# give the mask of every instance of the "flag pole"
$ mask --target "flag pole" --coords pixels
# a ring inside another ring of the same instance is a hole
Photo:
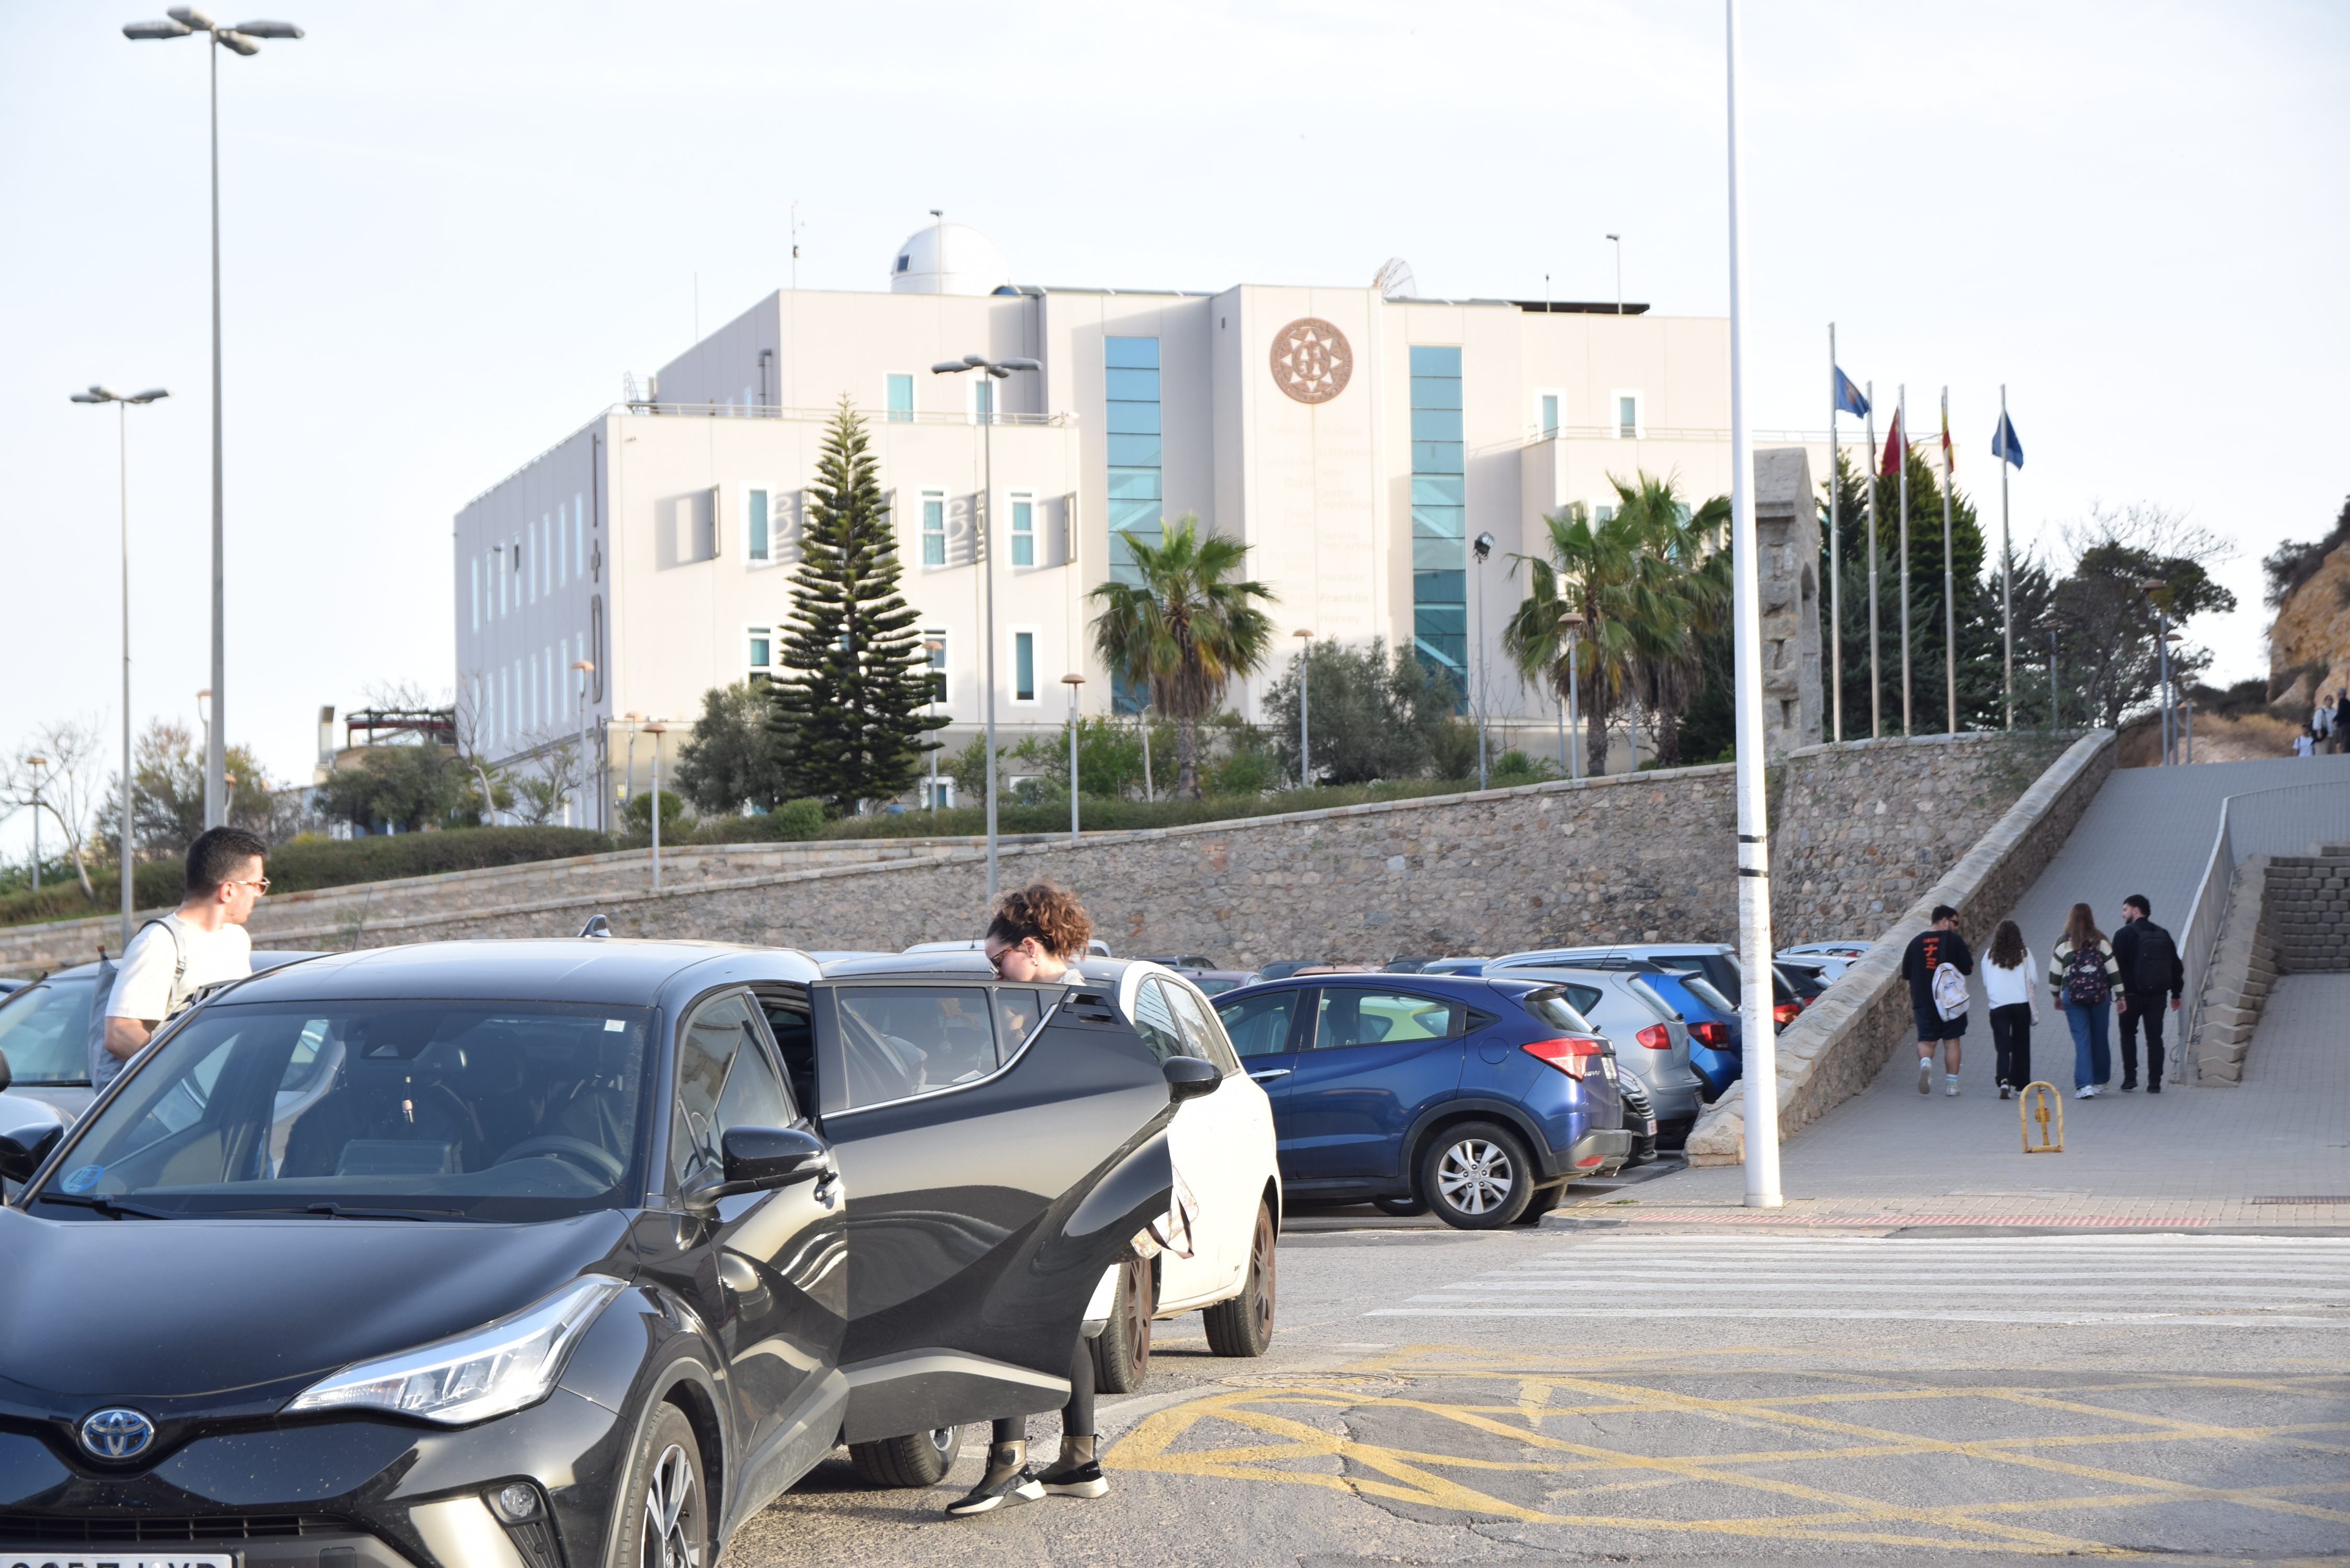
[[[1954,485],[1954,454],[1949,436],[1948,385],[1941,388],[1941,413],[1944,472],[1942,485],[1945,570],[1944,576],[1947,733],[1956,734],[1955,633],[1954,579],[1952,529],[1952,492]]]
[[[2002,572],[2004,659],[2003,695],[2006,729],[2012,730],[2014,718],[2013,668],[2013,631],[2012,586],[2012,560],[2009,517],[2008,471],[2012,441],[2008,429],[2004,383],[2001,388],[2001,415],[2000,438],[2002,450],[1998,456],[2002,483]]]
[[[1874,434],[1873,379],[1866,384],[1865,394],[1870,411],[1865,416],[1868,460],[1871,469],[1866,498],[1866,522],[1868,538],[1867,566],[1871,728],[1871,739],[1882,738],[1879,614],[1881,600],[1878,566],[1879,556],[1876,499],[1879,478],[1879,459]]]
[[[1841,374],[1836,363],[1835,323],[1828,324],[1831,372],[1830,468],[1829,483],[1829,535],[1828,542],[1831,608],[1831,663],[1833,688],[1832,741],[1841,742],[1844,725],[1844,686],[1841,650],[1841,585],[1838,463],[1840,451],[1837,437],[1841,386]]]
[[[1742,986],[1745,1207],[1781,1207],[1774,1030],[1766,784],[1761,659],[1760,596],[1754,507],[1752,444],[1743,397],[1744,319],[1743,227],[1741,202],[1742,134],[1738,90],[1739,0],[1725,0],[1728,140],[1730,349],[1731,440],[1731,537],[1735,633],[1734,701],[1740,950],[1746,981]]]
[[[1899,442],[1898,495],[1898,548],[1899,552],[1902,732],[1905,738],[1913,733],[1910,607],[1910,563],[1909,559],[1907,458],[1910,436],[1906,413],[1906,384],[1899,384],[1898,395],[1896,440]]]

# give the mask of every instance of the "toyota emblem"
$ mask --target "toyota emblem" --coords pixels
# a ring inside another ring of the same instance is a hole
[[[154,1425],[146,1416],[131,1408],[111,1407],[97,1411],[85,1418],[78,1429],[79,1442],[90,1455],[103,1459],[122,1460],[137,1457],[151,1444],[155,1434]]]

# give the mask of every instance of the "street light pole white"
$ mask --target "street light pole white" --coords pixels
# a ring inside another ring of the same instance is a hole
[[[665,725],[657,722],[645,726],[645,732],[653,737],[653,753],[651,765],[650,834],[651,889],[657,894],[660,889],[660,830],[662,812],[660,769],[660,738],[665,732]]]
[[[1739,82],[1740,29],[1738,0],[1725,0],[1728,134],[1730,353],[1731,432],[1731,542],[1734,592],[1737,826],[1743,1054],[1745,1206],[1757,1208],[1781,1207],[1768,837],[1752,436],[1743,395],[1745,305],[1742,194],[1742,154]]]
[[[1829,519],[1830,659],[1833,711],[1832,741],[1841,743],[1844,724],[1843,667],[1841,649],[1840,456],[1838,420],[1842,400],[1841,373],[1836,362],[1835,322],[1827,324],[1831,368],[1831,395],[1829,462]]]
[[[131,697],[130,613],[127,471],[127,407],[133,404],[145,405],[171,395],[166,389],[155,388],[126,397],[102,385],[93,385],[85,392],[69,395],[72,401],[93,404],[114,403],[118,409],[118,452],[120,473],[122,621],[122,758],[120,846],[118,855],[120,887],[121,944],[128,950],[134,912],[134,880],[132,866],[132,790],[133,770]]]
[[[1617,314],[1620,317],[1623,313],[1623,295],[1620,234],[1613,233],[1606,234],[1607,239],[1614,244],[1617,290]]]
[[[1569,680],[1565,709],[1566,731],[1565,749],[1571,780],[1579,782],[1580,777],[1577,692],[1579,685],[1578,657],[1581,628],[1586,624],[1586,618],[1579,612],[1570,612],[1561,618],[1568,629],[1568,656]]]
[[[1488,788],[1488,657],[1486,649],[1482,569],[1495,544],[1494,536],[1489,532],[1482,532],[1471,545],[1477,566],[1477,685],[1480,791]]]
[[[1300,697],[1300,789],[1309,787],[1311,780],[1309,715],[1309,696],[1310,656],[1313,634],[1310,629],[1300,628],[1292,633],[1295,638],[1302,639],[1299,655]]]
[[[1070,824],[1071,844],[1080,843],[1078,763],[1079,750],[1079,689],[1086,678],[1081,674],[1073,673],[1063,676],[1062,682],[1069,687]]]
[[[985,784],[986,888],[987,910],[992,915],[997,899],[999,877],[998,777],[995,736],[997,682],[992,535],[993,506],[992,465],[992,431],[995,420],[995,400],[991,389],[988,409],[979,418],[983,427],[983,471],[978,543],[984,598],[983,723],[986,760]],[[993,362],[979,355],[966,355],[962,361],[941,361],[931,366],[932,374],[959,374],[974,369],[997,380],[1007,379],[1014,370],[1040,371],[1039,361],[1023,357]],[[939,256],[942,288],[945,280],[941,219]]]
[[[589,756],[588,714],[588,675],[596,668],[592,661],[582,659],[572,662],[569,668],[579,672],[578,709],[579,712],[579,767],[578,795],[580,805],[580,826],[583,829],[594,826],[588,820],[589,784]],[[597,792],[599,801],[602,793],[600,785]]]
[[[207,740],[205,783],[205,822],[207,828],[224,825],[229,810],[224,753],[224,512],[217,84],[217,56],[223,46],[244,57],[257,54],[261,38],[298,39],[305,36],[300,26],[280,21],[255,21],[224,28],[193,6],[171,7],[167,20],[132,23],[122,27],[124,35],[134,41],[175,38],[202,32],[207,36],[210,80],[213,461],[212,659],[213,722]]]
[[[37,894],[40,888],[41,863],[42,857],[39,823],[42,806],[40,777],[40,770],[48,763],[46,756],[35,755],[26,759],[32,773],[32,813],[33,844],[31,881],[32,890]]]

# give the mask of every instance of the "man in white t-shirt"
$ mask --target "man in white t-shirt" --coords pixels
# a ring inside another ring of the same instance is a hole
[[[178,910],[140,929],[127,948],[105,1008],[103,1050],[90,1064],[93,1088],[103,1089],[147,1044],[161,1023],[177,1013],[202,987],[251,974],[251,940],[244,926],[269,883],[263,874],[266,843],[246,830],[224,827],[206,831],[191,846],[186,863],[186,895]]]

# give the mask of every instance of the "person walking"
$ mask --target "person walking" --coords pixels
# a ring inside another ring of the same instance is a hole
[[[2122,984],[2119,1006],[2123,1075],[2122,1092],[2135,1092],[2138,1083],[2137,1042],[2142,1025],[2146,1037],[2146,1093],[2159,1094],[2165,1069],[2164,1039],[2166,993],[2170,1012],[2180,1008],[2184,980],[2183,961],[2171,934],[2150,920],[2150,904],[2145,895],[2134,893],[2123,901],[2124,924],[2111,940]]]
[[[2039,1021],[2036,972],[2018,924],[2011,919],[1999,924],[1986,956],[1983,978],[1990,1025],[1995,1051],[1997,1081],[2002,1101],[2032,1084],[2031,1044],[2032,1030]]]
[[[183,903],[173,912],[146,923],[128,943],[102,1010],[102,1031],[94,1031],[88,1065],[93,1090],[103,1090],[149,1042],[161,1023],[179,1013],[203,987],[252,974],[251,940],[244,926],[269,885],[263,869],[268,846],[258,836],[242,829],[220,826],[203,833],[190,847],[185,863]]]
[[[1041,1476],[1028,1469],[1026,1417],[1014,1417],[994,1420],[987,1469],[972,1491],[945,1509],[949,1516],[966,1517],[1055,1494],[1096,1500],[1108,1491],[1097,1449],[1095,1365],[1091,1345],[1082,1336],[1076,1338],[1069,1376],[1071,1394],[1062,1411],[1063,1432],[1058,1458]],[[1087,952],[1092,931],[1090,918],[1071,893],[1042,880],[1005,896],[984,934],[983,949],[998,979],[1019,983],[1083,984],[1076,961]]]
[[[2298,758],[2313,757],[2315,753],[2315,731],[2314,725],[2305,725],[2300,734],[2295,737],[2293,743],[2293,755]]]
[[[1956,929],[1956,909],[1947,905],[1937,905],[1931,912],[1929,928],[1914,938],[1904,953],[1902,973],[1909,983],[1918,1044],[1918,1093],[1929,1094],[1936,1046],[1940,1045],[1945,1060],[1945,1096],[1957,1096],[1962,1038],[1968,1023],[1963,977],[1973,973],[1973,959],[1963,938]]]
[[[2121,976],[2109,942],[2095,925],[2093,914],[2087,903],[2074,904],[2064,934],[2053,950],[2048,980],[2058,1007],[2064,1012],[2074,1043],[2076,1099],[2095,1097],[2110,1078],[2110,1002]]]
[[[2335,701],[2330,718],[2329,730],[2331,737],[2330,754],[2340,754],[2350,742],[2350,689],[2337,690]]]

